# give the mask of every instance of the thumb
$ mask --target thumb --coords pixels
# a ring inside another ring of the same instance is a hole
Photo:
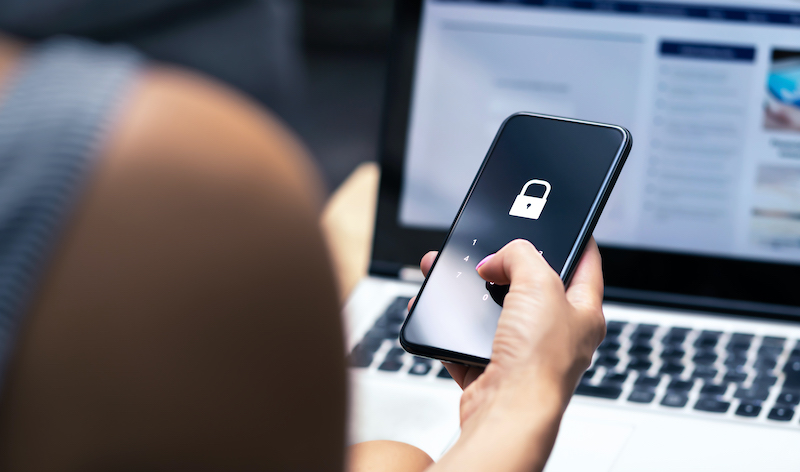
[[[480,276],[485,280],[501,285],[506,285],[510,284],[543,287],[559,284],[563,287],[560,279],[533,244],[525,240],[519,239],[510,242],[495,254],[489,256],[480,262],[476,268]]]

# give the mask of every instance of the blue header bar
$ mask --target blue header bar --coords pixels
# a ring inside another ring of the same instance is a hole
[[[678,18],[687,18],[701,20],[767,24],[787,26],[800,26],[800,10],[779,10],[719,5],[704,5],[661,2],[649,2],[598,0],[437,0],[441,2],[514,4],[554,9],[570,10],[593,11],[600,13],[613,13]]]
[[[662,56],[674,56],[682,58],[709,60],[751,62],[755,61],[756,51],[755,47],[749,47],[695,43],[665,41],[661,43],[660,50]]]

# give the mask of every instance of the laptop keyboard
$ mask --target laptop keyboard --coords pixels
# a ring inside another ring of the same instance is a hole
[[[407,305],[411,298],[398,297],[376,321],[372,327],[352,350],[349,356],[350,367],[361,368],[369,368],[375,365],[378,371],[396,372],[418,377],[431,377],[441,379],[452,379],[446,369],[438,362],[406,353],[399,344],[398,338],[400,330],[407,314]]]
[[[758,336],[748,333],[698,330],[677,326],[665,326],[608,320],[606,338],[595,354],[592,364],[579,383],[575,394],[637,405],[649,405],[667,410],[692,410],[708,414],[744,418],[765,418],[770,422],[781,423],[800,418],[796,413],[800,400],[800,345],[798,341],[775,336]],[[380,371],[438,379],[451,379],[440,363],[406,353],[399,345],[398,335],[406,315],[409,298],[400,297],[394,300],[349,354],[349,363],[354,368],[375,368]]]
[[[720,415],[730,413],[743,418],[764,417],[775,422],[784,422],[792,420],[800,400],[800,348],[796,341],[774,336],[756,336],[749,333],[695,330],[689,328],[627,323],[622,321],[608,321],[607,337],[597,350],[591,367],[584,375],[575,394],[616,400],[621,398],[630,403],[643,404],[657,404],[662,407],[676,409],[687,408]]]

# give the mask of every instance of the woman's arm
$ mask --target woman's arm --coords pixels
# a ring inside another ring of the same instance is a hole
[[[589,243],[569,288],[565,291],[560,279],[530,242],[518,240],[512,242],[479,265],[477,270],[485,280],[510,286],[498,324],[491,361],[485,370],[452,365],[447,367],[464,390],[461,402],[462,435],[456,444],[431,470],[521,471],[542,470],[553,447],[561,419],[580,376],[590,364],[593,353],[605,335],[605,323],[602,311],[603,286],[600,255],[594,240]],[[423,258],[423,270],[429,270],[432,257]]]

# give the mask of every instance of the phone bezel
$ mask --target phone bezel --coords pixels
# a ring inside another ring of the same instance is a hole
[[[483,366],[489,364],[489,359],[409,342],[405,336],[405,329],[417,303],[427,284],[429,277],[434,271],[442,251],[447,245],[478,183],[493,153],[498,140],[509,121],[516,117],[523,116],[613,129],[620,132],[622,139],[616,154],[603,180],[600,190],[593,201],[589,213],[580,230],[576,242],[571,249],[559,276],[567,287],[576,267],[607,201],[613,187],[632,148],[632,137],[630,132],[622,126],[527,112],[519,112],[507,117],[500,126],[486,155],[464,199],[441,247],[412,305],[399,333],[399,342],[406,351],[415,355],[468,365]]]

